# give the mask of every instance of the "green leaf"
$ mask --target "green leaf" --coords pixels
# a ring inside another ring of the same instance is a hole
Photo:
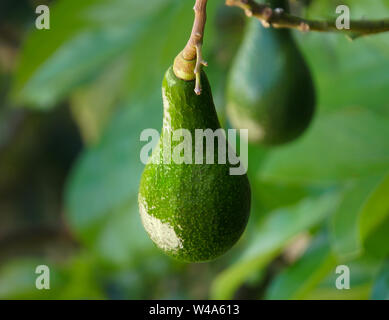
[[[74,92],[71,98],[71,109],[74,117],[79,126],[83,139],[86,144],[90,144],[97,143],[112,114],[113,114],[118,101],[117,101],[123,90],[123,81],[128,69],[128,59],[122,58],[113,61],[109,68],[90,85],[79,89]]]
[[[305,295],[304,299],[337,300],[365,300],[369,298],[374,280],[379,272],[379,268],[381,264],[381,260],[372,259],[366,255],[356,260],[350,261],[346,264],[350,271],[350,289],[344,289],[340,290],[336,288],[336,280],[341,275],[336,273],[336,267],[334,266],[323,281]]]
[[[57,289],[64,287],[64,278],[60,271],[53,264],[37,259],[30,259],[22,258],[24,259],[11,260],[1,266],[0,271],[0,299],[55,299],[61,291]],[[50,290],[38,290],[35,285],[35,281],[39,275],[35,273],[36,267],[43,264],[48,265],[50,272]]]
[[[261,178],[271,181],[298,184],[320,184],[325,185],[375,174],[387,171],[389,162],[389,120],[367,110],[355,108],[347,108],[328,114],[319,114],[310,131],[301,139],[294,143],[272,152],[265,162],[260,173]]]
[[[124,55],[138,67],[138,62],[142,61],[141,65],[148,64],[146,59],[133,56],[137,51],[137,46],[142,45],[141,39],[151,34],[157,42],[167,40],[169,33],[158,37],[154,36],[165,29],[164,24],[174,21],[172,14],[178,14],[175,10],[185,8],[186,15],[181,14],[181,18],[193,15],[188,2],[184,3],[177,0],[153,0],[149,8],[144,8],[135,0],[117,0],[108,2],[100,0],[91,0],[80,2],[76,0],[64,0],[59,2],[51,9],[51,18],[53,22],[50,30],[46,31],[35,30],[30,34],[23,47],[20,64],[14,80],[13,97],[18,103],[26,103],[39,108],[48,108],[78,87],[93,80],[111,64],[112,60]],[[161,52],[150,45],[139,49],[143,52]],[[192,19],[187,19],[189,25]],[[184,40],[184,33],[180,36]],[[154,60],[160,61],[157,56]]]
[[[63,268],[66,273],[66,282],[65,280],[58,294],[57,293],[56,299],[62,299],[66,300],[73,299],[107,299],[106,293],[99,282],[99,279],[101,282],[102,272],[101,265],[98,265],[96,257],[89,252],[84,250],[80,250],[77,255],[73,256]]]
[[[314,242],[305,254],[293,265],[278,275],[272,282],[268,289],[266,296],[267,299],[304,299],[309,292],[333,269],[336,264],[336,259],[332,254],[329,246],[328,239],[324,239],[320,237],[314,241]]]
[[[389,215],[389,174],[382,179],[379,184],[369,196],[360,213],[360,231],[362,239],[366,239],[368,235],[372,233],[377,227],[385,221]]]
[[[371,298],[375,300],[389,300],[389,260],[388,260],[383,264],[382,269],[376,280],[372,291]]]
[[[384,176],[372,177],[358,180],[348,187],[340,204],[331,219],[331,241],[334,249],[339,259],[346,260],[361,255],[363,251],[363,243],[371,233],[374,230],[382,223],[389,214],[389,200],[388,196],[389,188],[389,175]]]
[[[64,97],[77,87],[89,82],[90,80],[95,79],[110,61],[125,50],[129,43],[136,40],[137,35],[142,31],[139,25],[134,25],[130,29],[113,32],[109,30],[90,32],[79,34],[64,46],[58,49],[54,55],[45,61],[44,66],[39,70],[23,88],[19,93],[24,102],[29,103],[46,108],[53,106],[55,102]]]
[[[380,258],[386,258],[389,254],[389,245],[384,245],[389,243],[389,232],[388,234],[389,226],[389,214],[384,221],[380,223],[378,227],[374,229],[374,231],[367,235],[366,239],[364,239],[364,249],[369,255]]]
[[[338,200],[337,193],[328,193],[316,199],[305,199],[293,207],[276,210],[275,212],[270,213],[253,233],[254,235],[248,247],[238,261],[218,275],[212,284],[211,293],[211,298],[216,299],[228,299],[232,298],[235,291],[252,273],[258,272],[268,264],[282,249],[290,240],[301,232],[311,228],[321,222],[334,208]]]
[[[352,19],[360,19],[360,17],[366,15],[365,19],[374,19],[386,18],[389,12],[388,3],[386,0],[372,0],[368,2],[361,1],[355,0],[344,0],[340,3],[350,7],[350,13]],[[339,16],[334,9],[339,5],[340,1],[326,1],[314,0],[308,8],[308,13],[310,17],[314,19],[331,17],[335,18]]]
[[[156,248],[150,240],[145,232],[140,220],[138,210],[138,206],[136,201],[132,201],[131,206],[122,208],[121,210],[117,209],[110,213],[109,217],[104,224],[94,241],[93,247],[97,254],[105,259],[110,265],[119,266],[137,266],[141,264],[148,258],[156,255],[157,260],[163,260],[165,256],[160,255]]]
[[[359,231],[359,222],[360,218],[359,213],[367,197],[381,180],[378,178],[374,177],[359,180],[355,183],[353,183],[347,187],[342,200],[340,204],[334,213],[331,218],[331,239],[332,245],[337,255],[341,259],[348,259],[360,255],[362,251],[362,244]]]
[[[89,21],[85,19],[87,11],[94,5],[103,3],[103,0],[88,0],[80,2],[76,0],[64,1],[57,2],[54,6],[50,8],[50,17],[52,22],[51,26],[51,30],[46,30],[42,31],[34,28],[27,37],[23,45],[18,68],[15,75],[14,84],[14,93],[19,92],[33,76],[56,51],[59,48],[66,42],[82,30],[86,29]]]
[[[338,290],[332,286],[332,287],[317,288],[308,293],[305,297],[306,300],[368,300],[371,289],[371,284],[367,283],[365,284],[361,284],[354,286],[352,286],[352,290]]]
[[[311,33],[307,36],[297,32],[295,34],[299,40],[299,44],[305,55],[312,70],[318,93],[318,107],[322,110],[333,110],[346,107],[359,106],[374,110],[386,109],[386,114],[389,110],[389,97],[386,92],[387,84],[389,80],[389,75],[386,71],[387,65],[389,41],[386,33],[366,37],[362,37],[350,42],[343,33]],[[345,1],[341,4],[349,4],[351,15],[353,19],[369,18],[374,19],[386,18],[389,14],[389,10],[382,3],[386,1],[376,0],[374,1]],[[332,1],[314,1],[309,7],[307,14],[313,19],[330,19],[340,16],[334,12],[338,3]]]
[[[161,116],[160,98],[155,97],[141,103],[135,103],[129,108],[123,108],[115,115],[99,143],[85,152],[79,160],[68,182],[65,200],[68,218],[75,231],[86,241],[91,244],[95,243],[96,238],[104,229],[109,219],[113,218],[115,211],[130,207],[137,202],[138,185],[141,173],[144,166],[141,162],[139,157],[140,151],[144,144],[139,139],[141,131],[145,128],[159,128]],[[131,209],[128,214],[136,214]]]

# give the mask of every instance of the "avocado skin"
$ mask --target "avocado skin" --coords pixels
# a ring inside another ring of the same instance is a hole
[[[242,44],[233,64],[227,84],[227,114],[231,123],[235,128],[244,129],[249,129],[249,142],[267,145],[277,145],[289,142],[300,136],[308,127],[312,119],[315,108],[315,89],[309,69],[289,30],[284,29],[264,28],[257,19],[251,19],[248,24]]]
[[[159,142],[143,172],[141,179],[138,198],[142,223],[154,243],[167,254],[179,260],[187,262],[202,262],[212,260],[224,253],[234,245],[244,231],[249,216],[251,196],[250,187],[247,175],[229,175],[230,164],[217,164],[217,150],[215,146],[215,164],[205,164],[205,150],[204,154],[204,164],[155,164],[151,162],[154,158],[162,156],[164,146],[162,142],[164,135],[169,134],[173,130],[184,128],[189,130],[194,138],[194,129],[209,129],[216,130],[220,127],[213,101],[210,85],[204,72],[201,73],[202,93],[199,97],[194,92],[195,82],[178,79],[170,66],[163,80],[164,116],[164,122]],[[181,142],[172,142],[172,149]],[[195,144],[192,140],[192,151]]]

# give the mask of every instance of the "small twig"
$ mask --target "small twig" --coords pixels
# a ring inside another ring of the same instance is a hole
[[[358,21],[354,20],[350,21],[351,29],[337,29],[335,21],[318,21],[305,19],[291,15],[280,9],[271,9],[270,5],[259,4],[253,0],[226,0],[226,5],[239,7],[245,11],[246,15],[250,17],[253,16],[260,20],[265,27],[271,26],[277,28],[288,28],[297,29],[305,32],[309,31],[328,32],[346,32],[352,35],[352,39],[360,36],[380,33],[389,31],[389,19],[378,20],[374,21],[362,20]]]
[[[198,43],[200,44],[196,44],[196,52],[197,58],[195,67],[194,72],[196,76],[196,79],[195,92],[198,95],[202,94],[201,93],[201,81],[200,83],[201,70],[202,66],[208,66],[208,63],[202,59],[202,44]]]

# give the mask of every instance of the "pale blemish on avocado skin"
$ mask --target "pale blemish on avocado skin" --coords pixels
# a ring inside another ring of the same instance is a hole
[[[148,214],[148,209],[146,201],[139,195],[139,206],[142,223],[153,242],[160,248],[167,251],[175,251],[183,247],[181,239],[177,236],[175,232],[173,227],[168,223],[164,223],[159,219]]]

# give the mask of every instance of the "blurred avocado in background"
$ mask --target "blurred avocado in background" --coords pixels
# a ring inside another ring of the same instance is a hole
[[[317,89],[317,106],[315,120],[303,137],[292,143],[272,149],[249,145],[248,173],[252,190],[252,209],[248,227],[238,244],[218,260],[203,264],[181,264],[160,253],[148,238],[140,222],[137,203],[139,179],[144,166],[138,158],[144,143],[139,141],[140,132],[148,127],[160,130],[162,115],[161,82],[165,71],[186,42],[193,22],[193,1],[171,0],[150,0],[147,6],[136,0],[93,0],[21,1],[3,0],[0,4],[0,299],[377,299],[388,299],[389,209],[389,102],[388,87],[389,35],[385,33],[349,41],[341,34],[292,32],[309,67]],[[213,0],[208,3],[208,18],[204,43],[204,57],[208,62],[207,74],[212,88],[218,115],[224,127],[231,127],[225,116],[226,76],[242,40],[244,27],[249,21],[241,10],[225,6],[223,0]],[[290,1],[293,14],[316,19],[334,19],[337,1]],[[354,19],[381,19],[389,16],[389,3],[384,0],[359,1],[344,0]],[[337,265],[348,265],[351,275],[350,290],[337,290],[335,286]],[[44,3],[50,7],[50,30],[37,30],[35,7]],[[50,267],[50,290],[37,290],[35,268],[42,263]]]

